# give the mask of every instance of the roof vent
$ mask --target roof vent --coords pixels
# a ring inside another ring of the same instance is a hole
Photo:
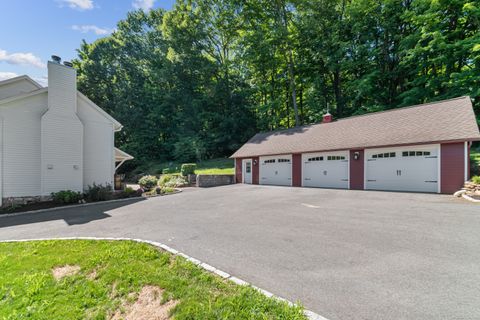
[[[63,64],[68,67],[73,67],[73,64],[72,63],[68,61],[64,61]]]
[[[322,123],[329,123],[333,121],[333,117],[328,111],[327,113],[323,115],[323,119]]]
[[[61,57],[54,55],[51,56],[51,57],[53,61],[54,62],[60,64],[61,60]]]

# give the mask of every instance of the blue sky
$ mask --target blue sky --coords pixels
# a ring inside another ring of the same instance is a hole
[[[128,11],[136,9],[149,10],[153,8],[160,8],[171,9],[175,0],[16,0],[14,1],[0,1],[0,80],[19,75],[27,74],[45,86],[47,73],[46,64],[52,54],[60,55],[63,60],[71,60],[77,56],[76,50],[80,45],[82,39],[91,42],[110,33],[118,21],[125,18]]]

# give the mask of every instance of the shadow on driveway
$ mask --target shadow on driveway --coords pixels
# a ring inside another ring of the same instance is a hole
[[[63,209],[59,210],[46,211],[37,213],[23,214],[11,216],[0,216],[0,228],[37,223],[41,222],[57,220],[64,220],[69,226],[74,225],[79,225],[88,223],[92,221],[105,219],[111,217],[110,215],[106,213],[108,211],[144,200],[145,199],[133,199],[130,201],[125,201],[109,203],[100,203],[93,205]]]

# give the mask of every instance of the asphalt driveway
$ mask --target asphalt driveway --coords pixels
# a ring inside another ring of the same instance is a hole
[[[480,206],[450,196],[419,194],[236,185],[209,189],[192,190],[179,194],[136,202],[104,204],[81,208],[11,217],[0,217],[0,239],[16,239],[73,236],[129,237],[163,242],[176,249],[292,301],[300,301],[308,308],[330,319],[480,319]]]

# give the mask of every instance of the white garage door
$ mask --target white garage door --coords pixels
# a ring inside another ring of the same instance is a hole
[[[365,151],[365,160],[366,158],[365,173],[366,180],[365,188],[376,190],[410,191],[427,192],[438,192],[439,181],[438,180],[438,171],[439,145],[428,145],[426,146],[416,146],[397,148],[369,149]]]
[[[260,184],[273,185],[281,185],[290,186],[292,183],[292,159],[291,155],[284,155],[280,156],[276,156],[260,157],[259,161],[260,161],[259,175],[260,177]]]
[[[306,187],[342,188],[346,189],[349,188],[349,182],[348,178],[349,172],[349,155],[348,151],[342,151],[340,152],[318,153],[302,154],[302,165],[303,163],[302,172],[303,180],[302,185]]]

